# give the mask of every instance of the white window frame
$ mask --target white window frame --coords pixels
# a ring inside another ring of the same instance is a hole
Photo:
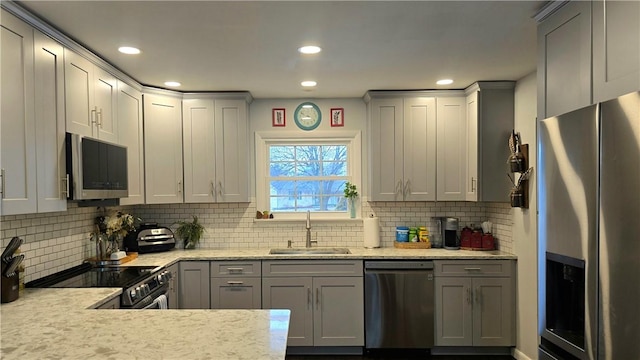
[[[349,181],[356,185],[360,195],[356,202],[356,218],[360,218],[362,189],[361,182],[362,154],[361,131],[356,131],[340,130],[336,131],[315,131],[306,133],[302,137],[300,132],[286,131],[264,131],[255,133],[256,189],[256,205],[258,211],[265,210],[270,208],[268,181],[269,175],[269,160],[268,147],[272,144],[281,144],[292,143],[304,145],[305,143],[332,142],[346,143],[348,154],[347,166],[351,174]],[[312,219],[337,220],[350,218],[349,210],[345,212],[312,212]],[[273,215],[282,220],[301,220],[306,219],[306,212],[278,212]]]

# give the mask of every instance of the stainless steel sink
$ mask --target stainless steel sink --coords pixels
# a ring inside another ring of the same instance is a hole
[[[269,254],[276,255],[305,255],[314,254],[318,255],[327,254],[350,254],[349,249],[343,248],[284,248],[282,249],[271,249]]]

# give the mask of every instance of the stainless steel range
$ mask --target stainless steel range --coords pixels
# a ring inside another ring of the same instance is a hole
[[[176,301],[168,298],[169,281],[173,275],[162,267],[148,266],[129,266],[95,267],[88,263],[84,263],[75,267],[27,283],[25,287],[36,288],[44,288],[48,287],[61,288],[113,287],[124,289],[121,298],[121,308],[136,309],[156,309],[167,308],[169,301]]]

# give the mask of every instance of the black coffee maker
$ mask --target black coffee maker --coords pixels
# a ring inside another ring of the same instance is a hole
[[[460,240],[458,236],[458,229],[459,219],[451,217],[435,217],[434,220],[436,220],[437,228],[437,232],[443,240],[443,244],[445,249],[456,250],[460,248]]]

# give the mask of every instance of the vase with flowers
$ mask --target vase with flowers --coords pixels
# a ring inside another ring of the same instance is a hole
[[[350,213],[350,218],[355,218],[356,214],[356,206],[355,201],[358,196],[358,193],[356,185],[349,182],[345,182],[344,195],[345,197],[348,201],[348,205]]]
[[[118,252],[122,244],[123,238],[131,231],[135,230],[136,223],[141,220],[132,215],[119,211],[109,211],[107,215],[96,218],[96,222],[100,232],[106,236],[107,242],[106,250],[104,255],[108,256],[113,253]]]

